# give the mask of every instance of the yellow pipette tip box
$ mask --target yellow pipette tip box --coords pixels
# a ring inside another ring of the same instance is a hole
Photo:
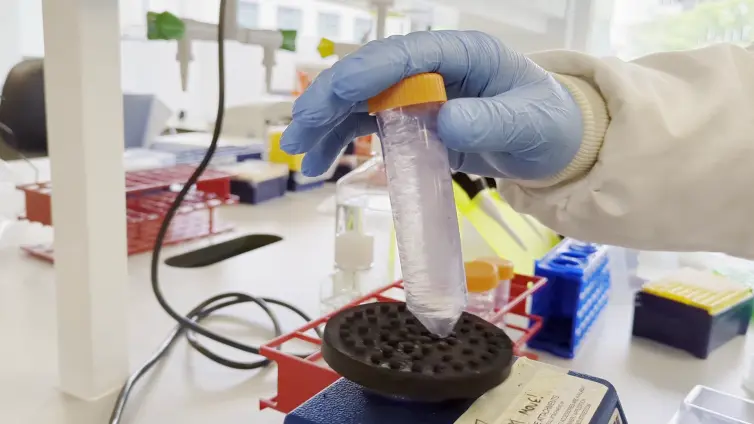
[[[682,269],[661,279],[645,284],[635,297],[633,328],[633,335],[654,340],[670,346],[685,350],[700,358],[706,358],[711,351],[737,336],[745,334],[752,314],[754,296],[751,289],[747,286],[724,277],[707,272],[691,269]]]

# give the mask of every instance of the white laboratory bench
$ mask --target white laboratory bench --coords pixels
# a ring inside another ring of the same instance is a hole
[[[184,270],[163,266],[161,275],[165,294],[178,311],[186,311],[206,298],[224,291],[242,291],[261,296],[275,297],[293,303],[313,315],[318,314],[319,282],[328,274],[332,261],[333,217],[315,212],[316,207],[332,193],[331,187],[316,191],[298,194],[257,206],[231,206],[222,211],[221,217],[236,224],[237,230],[220,238],[228,238],[247,233],[270,233],[282,236],[283,241],[205,268]],[[0,332],[3,336],[0,352],[0,422],[18,424],[106,424],[115,395],[93,402],[76,401],[56,390],[55,280],[51,265],[27,256],[15,247],[0,248]],[[746,344],[743,336],[717,350],[705,361],[653,343],[631,339],[632,298],[626,288],[616,288],[611,303],[574,361],[541,356],[544,361],[606,379],[616,386],[630,424],[666,424],[685,395],[697,383],[738,395],[746,395],[740,385]],[[165,361],[135,390],[123,424],[161,424],[167,422],[187,424],[221,423],[226,424],[281,424],[284,416],[274,411],[258,411],[258,399],[276,393],[275,368],[248,372],[228,369],[207,360],[181,340]],[[149,254],[142,254],[129,259],[130,294],[126,300],[129,307],[131,369],[138,367],[161,342],[174,324],[154,301],[149,281]],[[239,306],[207,323],[233,337],[255,343],[271,338],[270,324],[250,306]],[[37,227],[23,234],[23,243],[33,243],[50,235]],[[206,240],[166,249],[164,257],[210,243]],[[281,312],[281,320],[287,331],[301,324],[292,314]],[[29,181],[34,173],[21,161],[11,165]],[[48,174],[46,159],[37,159],[43,180]],[[0,204],[21,198],[4,195]],[[219,348],[239,359],[246,355]]]

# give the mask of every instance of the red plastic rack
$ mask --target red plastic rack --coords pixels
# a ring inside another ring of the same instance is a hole
[[[328,367],[319,363],[322,354],[319,349],[304,359],[282,351],[283,344],[296,340],[306,342],[317,347],[321,346],[321,339],[306,333],[324,325],[337,311],[310,322],[305,326],[279,337],[263,345],[260,350],[261,354],[276,363],[278,368],[278,394],[273,398],[260,400],[260,409],[270,408],[287,414],[336,381],[340,376]],[[524,351],[526,344],[542,327],[542,317],[527,313],[527,302],[531,295],[546,284],[545,278],[516,275],[511,284],[510,295],[511,301],[491,318],[490,322],[516,330],[523,334],[514,343],[514,354],[537,360],[537,354]],[[390,289],[403,289],[403,284],[399,281],[369,294],[343,307],[342,309],[373,301],[389,302],[398,301],[386,294]],[[522,327],[508,323],[511,316],[517,316],[529,321],[529,327]]]
[[[164,216],[177,195],[174,186],[179,186],[187,181],[196,168],[189,165],[181,165],[173,167],[127,172],[125,177],[127,216],[128,253],[131,255],[151,251]],[[195,189],[184,199],[169,229],[164,244],[168,245],[181,243],[231,230],[232,226],[224,224],[215,218],[216,207],[238,203],[238,197],[230,193],[231,174],[215,170],[206,170],[198,180]],[[52,183],[47,182],[16,187],[25,193],[26,214],[23,219],[52,227],[51,199]],[[24,251],[35,257],[53,262],[53,245],[21,246]]]

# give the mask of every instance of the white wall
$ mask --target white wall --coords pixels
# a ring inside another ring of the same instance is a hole
[[[42,57],[44,53],[44,43],[42,19],[42,0],[17,0],[20,6],[21,50],[24,57]]]
[[[20,3],[18,0],[0,0],[0,32],[0,75],[5,75],[21,58],[22,53],[21,48],[20,18],[21,14]],[[4,82],[0,80],[0,87]]]
[[[122,82],[124,91],[154,94],[176,111],[185,110],[192,119],[210,121],[214,116],[216,107],[217,79],[216,46],[212,43],[193,42],[195,60],[191,68],[188,94],[181,92],[175,42],[146,41],[143,37],[146,10],[169,11],[183,17],[216,23],[219,0],[121,0],[121,23],[125,33],[129,35],[122,43]],[[557,7],[542,13],[542,2],[532,2],[530,7],[517,7],[523,0],[494,1],[494,8],[488,10],[489,18],[482,13],[466,13],[466,8],[452,8],[458,5],[458,0],[432,0],[446,7],[431,8],[435,27],[482,30],[494,34],[515,48],[525,52],[564,47],[563,20],[559,18],[561,3],[567,0],[559,0],[554,3]],[[336,41],[354,42],[354,23],[357,18],[373,18],[368,10],[322,0],[249,0],[259,4],[261,28],[277,29],[277,7],[284,6],[300,8],[303,14],[297,53],[280,52],[277,56],[278,65],[273,83],[275,90],[293,90],[295,63],[323,63],[315,52],[319,40],[318,12],[335,12],[341,16],[340,33]],[[226,48],[227,80],[227,105],[234,105],[253,101],[264,95],[263,86],[262,52],[260,48],[229,43]],[[16,1],[21,4],[20,35],[20,52],[26,56],[42,56],[44,51],[42,32],[41,0],[0,0],[0,5],[4,1]],[[411,22],[407,18],[394,17],[389,19],[387,35],[410,32]],[[490,0],[465,0],[464,5],[481,7],[485,4],[490,5]],[[6,16],[0,23],[14,21]],[[0,72],[2,72],[3,58],[0,54]],[[590,1],[615,1],[611,0],[585,0]]]
[[[458,22],[459,29],[473,29],[483,31],[496,37],[508,46],[516,50],[526,53],[563,47],[563,35],[550,37],[545,26],[541,32],[535,32],[525,31],[510,25],[503,24],[497,21],[489,19],[473,14],[462,13]]]
[[[143,36],[146,10],[169,11],[180,16],[208,22],[217,22],[219,0],[121,0],[121,25],[129,36],[122,43],[122,82],[124,91],[154,94],[176,111],[185,109],[193,119],[212,120],[216,111],[217,79],[216,46],[212,43],[192,43],[195,58],[191,68],[188,94],[181,92],[175,42],[148,41],[144,39],[135,39],[134,35]],[[354,22],[357,17],[369,19],[373,16],[366,10],[319,1],[307,0],[255,0],[260,6],[260,27],[271,29],[277,29],[277,6],[297,7],[303,11],[303,27],[299,33],[298,47],[299,53],[280,52],[277,56],[278,65],[273,83],[275,89],[291,91],[294,87],[296,62],[325,62],[315,53],[318,40],[318,12],[335,12],[341,16],[340,35],[335,41],[354,42]],[[252,101],[264,95],[263,84],[262,53],[260,48],[228,42],[226,59],[227,105],[233,105]],[[11,15],[4,14],[0,21],[3,31],[14,23],[20,23],[20,41],[8,37],[0,38],[0,52],[12,51],[3,47],[5,42],[15,46],[26,57],[41,57],[44,53],[41,0],[19,0],[21,19],[12,19]],[[410,29],[410,22],[404,18],[390,18],[388,34],[407,33]],[[16,55],[8,55],[8,69],[21,58]],[[3,75],[4,58],[0,54],[0,71]]]

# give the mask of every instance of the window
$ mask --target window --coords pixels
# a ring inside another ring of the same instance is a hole
[[[302,26],[302,13],[300,9],[285,7],[278,7],[277,23],[278,29],[287,30],[295,30],[300,31]]]
[[[361,18],[356,18],[354,23],[353,30],[353,41],[357,43],[361,43],[367,41],[371,35],[373,24],[371,19]]]
[[[259,27],[259,4],[241,0],[238,5],[238,25],[243,28],[254,29]]]
[[[319,36],[332,39],[339,39],[341,31],[341,18],[338,14],[332,13],[327,13],[321,12],[318,16],[318,26]]]
[[[745,46],[752,41],[750,30],[745,29],[747,24],[751,25],[754,16],[751,5],[754,5],[754,0],[719,1],[703,0],[679,0],[683,7],[664,14],[643,10],[635,0],[616,0],[616,6],[613,18],[613,24],[618,26],[613,33],[613,41],[616,55],[624,59],[630,59],[656,52],[685,50],[725,41]],[[665,0],[652,0],[657,4]]]

